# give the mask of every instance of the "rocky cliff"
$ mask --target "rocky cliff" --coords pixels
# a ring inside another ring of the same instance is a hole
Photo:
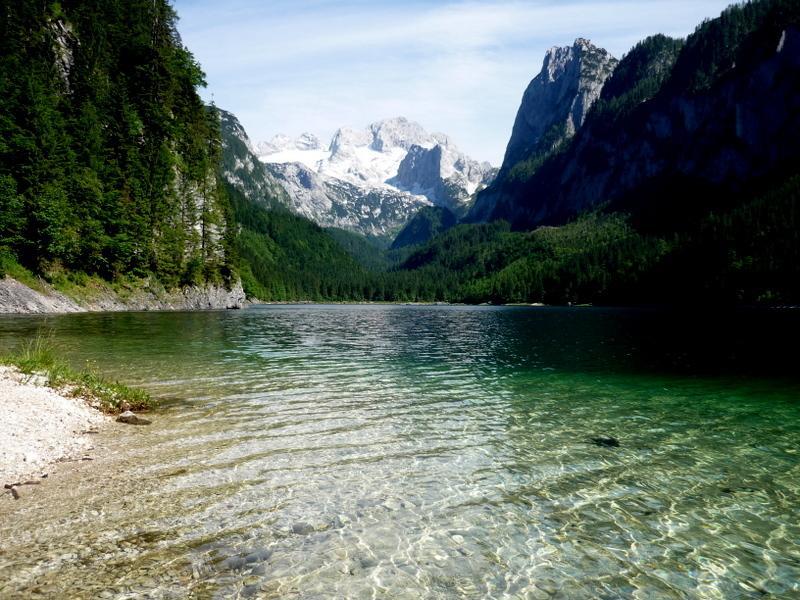
[[[252,201],[264,206],[271,207],[281,206],[289,208],[290,200],[285,190],[281,185],[257,158],[256,153],[246,132],[236,116],[229,112],[220,109],[220,117],[222,137],[222,173],[225,180]]]
[[[614,90],[596,109],[566,149],[549,157],[531,174],[505,184],[487,216],[510,220],[516,227],[525,228],[546,223],[561,223],[581,212],[602,204],[637,215],[650,227],[678,227],[711,210],[727,208],[739,196],[779,180],[795,168],[800,157],[800,47],[800,15],[795,3],[775,1],[732,7],[721,18],[705,23],[689,38],[674,60],[668,60],[671,47],[653,37],[628,55],[608,85]],[[630,67],[648,51],[652,53],[639,70]]]
[[[412,145],[398,168],[397,175],[388,182],[413,194],[425,196],[436,206],[445,208],[457,214],[464,212],[470,199],[474,193],[484,188],[494,178],[496,171],[487,163],[478,163],[457,150],[448,140],[444,139],[431,148],[416,145]]]
[[[105,284],[88,285],[81,293],[81,297],[67,296],[43,281],[39,282],[37,291],[10,277],[0,278],[0,313],[25,314],[65,313],[107,311],[154,311],[236,309],[243,308],[247,301],[240,280],[230,288],[210,284],[191,286],[168,290],[154,280],[141,280],[123,293]]]
[[[515,121],[504,159],[495,183],[479,195],[468,220],[478,221],[488,219],[502,196],[503,184],[521,164],[536,160],[550,152],[566,140],[570,139],[583,124],[590,109],[600,96],[604,85],[619,62],[605,50],[596,46],[586,39],[578,38],[572,46],[551,48],[546,54],[541,71],[530,83],[523,96]]]

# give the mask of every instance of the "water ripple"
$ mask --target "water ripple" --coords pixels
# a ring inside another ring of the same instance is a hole
[[[735,598],[800,595],[800,397],[796,377],[771,371],[783,363],[773,356],[768,373],[719,376],[719,364],[708,362],[708,342],[696,322],[669,322],[637,312],[415,307],[277,307],[233,313],[78,315],[47,320],[57,341],[75,361],[95,360],[99,367],[166,400],[152,428],[118,428],[97,437],[101,459],[59,473],[22,503],[0,504],[0,597],[107,597],[414,598]],[[5,320],[0,342],[10,343],[43,324],[41,319]],[[679,337],[702,348],[688,374],[686,351],[673,369],[670,357]],[[592,437],[618,436],[620,447],[597,447]],[[780,324],[787,336],[798,333],[795,319]],[[775,335],[768,322],[752,329]],[[720,336],[719,347],[742,347]]]

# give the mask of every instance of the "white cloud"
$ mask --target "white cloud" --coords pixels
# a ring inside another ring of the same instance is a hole
[[[685,36],[705,17],[715,16],[727,3],[715,0],[596,1],[536,2],[494,1],[452,2],[362,2],[255,2],[251,0],[231,0],[223,6],[209,0],[178,0],[179,31],[208,73],[209,91],[220,106],[236,112],[255,141],[281,131],[293,135],[308,130],[327,137],[340,125],[362,126],[380,118],[402,114],[421,122],[427,129],[443,131],[474,157],[500,163],[523,89],[539,69],[546,48],[570,43],[577,37],[588,37],[619,56],[641,38],[656,32]]]

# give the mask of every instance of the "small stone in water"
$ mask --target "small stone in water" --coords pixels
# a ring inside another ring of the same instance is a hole
[[[299,535],[306,535],[314,532],[315,528],[311,524],[303,522],[297,522],[292,527],[292,532]]]
[[[138,416],[130,411],[126,411],[118,416],[117,421],[118,422],[135,425],[149,425],[153,421]]]
[[[619,447],[620,445],[619,441],[616,438],[608,436],[610,437],[598,437],[592,438],[592,442],[596,445],[600,447]]]
[[[272,550],[261,550],[255,551],[245,556],[246,563],[250,564],[258,562],[262,562],[268,560],[272,554]]]

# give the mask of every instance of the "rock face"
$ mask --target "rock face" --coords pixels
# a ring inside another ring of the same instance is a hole
[[[578,38],[572,46],[551,48],[546,54],[541,72],[531,81],[524,94],[515,121],[502,166],[497,177],[497,183],[502,184],[510,175],[515,166],[548,152],[566,140],[571,138],[583,124],[590,109],[599,97],[605,84],[619,62],[605,50],[594,45],[586,39]],[[488,219],[500,197],[498,186],[492,186],[479,196],[468,220],[479,221]]]
[[[65,296],[52,290],[47,290],[48,294],[34,290],[10,277],[6,276],[0,279],[0,313],[34,314],[39,313],[60,313],[83,312],[85,309]]]
[[[327,149],[308,141],[312,136],[306,134],[295,140],[282,135],[258,146],[259,158],[268,165],[268,170],[288,193],[290,209],[324,226],[339,227],[374,236],[392,237],[422,207],[433,205],[446,207],[458,213],[463,213],[472,195],[494,177],[495,171],[488,163],[479,163],[462,154],[446,135],[426,132],[419,124],[401,117],[375,122],[364,129],[341,128],[334,135]]]
[[[551,48],[546,54],[541,72],[532,80],[525,92],[514,125],[504,160],[502,170],[507,170],[536,151],[548,149],[540,146],[543,142],[552,147],[564,139],[572,137],[583,124],[589,109],[599,97],[606,81],[612,74],[618,61],[605,50],[597,47],[587,40],[579,37],[572,46]]]
[[[466,156],[450,145],[446,139],[430,148],[413,144],[398,168],[397,176],[389,180],[390,183],[411,193],[427,197],[435,206],[444,207],[457,214],[463,212],[472,195],[490,183],[496,172],[488,163],[479,163]]]
[[[387,237],[409,220],[426,203],[415,197],[387,187],[379,187],[364,189],[349,182],[332,178],[325,178],[301,163],[273,163],[265,165],[267,169],[282,186],[290,198],[292,211],[324,227],[334,227],[358,232],[372,237]]]
[[[505,187],[483,213],[488,218],[510,220],[518,229],[563,222],[601,203],[633,214],[653,228],[683,223],[704,211],[721,207],[759,181],[777,180],[800,159],[800,86],[800,26],[779,26],[765,16],[762,25],[756,24],[751,32],[743,32],[737,45],[722,41],[725,22],[719,19],[703,25],[687,41],[663,80],[641,77],[617,86],[615,73],[608,86],[620,89],[619,95],[608,100],[624,107],[593,112],[566,149],[544,162],[526,181]],[[619,66],[620,78],[636,55],[632,51]],[[707,49],[716,43],[720,46],[715,55]],[[654,64],[663,64],[660,56],[653,56]],[[645,95],[646,84],[653,88]]]
[[[240,281],[236,281],[229,290],[222,286],[211,285],[186,287],[173,290],[166,290],[160,285],[145,281],[140,282],[139,287],[131,291],[123,298],[109,287],[101,290],[92,290],[92,296],[80,302],[68,298],[42,281],[43,292],[36,291],[9,277],[0,280],[0,313],[62,313],[94,311],[207,310],[243,308],[246,304],[246,297]]]
[[[223,162],[222,169],[224,178],[235,188],[252,201],[268,207],[289,206],[289,199],[283,188],[256,157],[256,153],[242,125],[234,115],[224,110],[220,110],[223,150],[222,154]]]

